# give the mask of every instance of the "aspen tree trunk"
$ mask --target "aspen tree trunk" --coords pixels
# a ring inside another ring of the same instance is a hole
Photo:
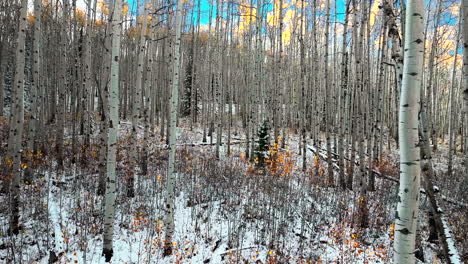
[[[306,162],[307,153],[306,122],[306,79],[305,56],[305,46],[304,42],[305,32],[305,19],[304,0],[301,0],[301,21],[300,34],[300,52],[301,88],[301,98],[300,119],[301,129],[300,129],[302,141],[302,171],[306,171],[307,167]]]
[[[462,12],[463,26],[462,24],[463,32],[463,69],[464,81],[463,86],[464,84],[463,91],[463,105],[464,127],[466,131],[466,122],[468,122],[468,0],[463,0],[462,7]],[[468,172],[468,132],[465,131],[464,136],[464,162],[465,172]]]
[[[15,74],[13,86],[14,92],[14,97],[11,109],[10,116],[9,144],[12,144],[8,148],[9,151],[6,157],[6,164],[10,164],[11,170],[10,169],[12,181],[10,187],[11,199],[11,212],[9,233],[19,234],[20,185],[22,165],[21,164],[22,142],[24,118],[24,101],[25,59],[25,44],[26,32],[28,1],[26,0],[21,0],[19,24],[17,39],[17,43],[15,61]]]
[[[176,141],[178,104],[179,98],[179,82],[180,60],[181,32],[182,8],[183,0],[178,0],[175,18],[175,44],[173,66],[172,64],[173,70],[170,106],[170,118],[169,149],[170,147],[169,155],[167,177],[166,187],[165,208],[166,208],[164,221],[165,231],[165,246],[163,256],[168,256],[172,254],[172,239],[175,229],[174,219],[175,209],[175,184],[176,180],[175,163]]]
[[[143,0],[143,6],[144,10],[143,14],[140,38],[137,67],[137,71],[135,91],[133,95],[132,114],[131,122],[132,122],[131,161],[133,165],[136,168],[138,161],[138,126],[141,114],[141,103],[143,82],[144,60],[145,53],[146,49],[146,42],[147,20],[147,14],[148,10],[146,4],[146,0]],[[134,197],[134,174],[136,173],[135,171],[129,175],[129,179],[127,185],[127,197]]]
[[[154,138],[154,125],[151,113],[151,105],[154,104],[154,91],[156,90],[154,84],[155,76],[156,72],[153,71],[156,67],[157,52],[156,47],[156,43],[152,41],[148,43],[148,60],[146,66],[146,71],[144,85],[144,144],[142,152],[141,165],[142,175],[148,175],[149,152],[150,144],[150,138]],[[151,21],[150,28],[154,29],[157,23],[157,21],[154,17]],[[156,39],[156,29],[151,31],[150,39]],[[152,6],[154,7],[156,3],[153,0]],[[145,17],[146,20],[147,13]],[[146,11],[146,5],[145,8]]]
[[[329,58],[328,59],[329,53],[329,38],[330,16],[330,0],[326,0],[326,21],[325,28],[325,53],[324,57],[325,61],[324,63],[325,85],[324,90],[325,88],[325,113],[324,111],[325,119],[325,127],[326,143],[327,155],[328,177],[328,184],[332,187],[334,184],[334,178],[332,158],[331,147],[331,136],[330,138],[332,122],[333,123],[330,112],[331,102],[330,97],[331,97],[330,93],[329,76],[328,64]]]
[[[455,131],[454,126],[455,110],[454,95],[456,87],[456,79],[458,51],[460,37],[461,31],[461,23],[459,23],[459,27],[456,36],[456,43],[454,53],[455,54],[454,59],[452,71],[451,87],[449,93],[449,105],[448,118],[449,126],[448,130],[449,134],[449,139],[448,162],[448,168],[447,173],[449,177],[452,175],[453,166],[453,162],[454,144],[455,143],[454,136]]]
[[[392,43],[391,56],[395,64],[395,83],[396,81],[395,89],[396,94],[401,86],[403,74],[403,60],[401,48],[402,44],[400,37],[396,18],[397,16],[393,9],[393,0],[384,0],[383,5],[383,10],[388,26],[388,36]],[[398,130],[394,128],[394,134],[392,135],[396,142],[398,148]],[[394,96],[395,102],[395,108],[397,108],[398,102],[398,96]],[[398,118],[395,118],[395,121],[392,127],[398,127]]]
[[[220,0],[217,0],[216,5],[216,10],[215,17],[216,21],[215,26],[216,42],[215,53],[217,53],[219,59],[217,63],[219,63],[216,68],[213,77],[215,81],[215,94],[213,98],[216,102],[217,111],[215,111],[216,115],[216,139],[215,156],[218,160],[220,157],[220,148],[222,136],[222,120],[225,106],[224,105],[222,96],[220,90],[222,74],[223,65],[222,64],[224,55],[222,55],[220,50],[221,46],[220,42],[222,41],[221,32],[221,25],[222,5],[220,9]],[[221,90],[223,90],[222,86]]]
[[[67,29],[69,14],[69,0],[64,0],[62,5],[63,10],[62,25],[59,26],[61,31],[60,34],[60,57],[59,62],[63,65],[59,65],[59,69],[60,79],[58,87],[58,103],[57,107],[56,138],[57,161],[58,169],[63,171],[64,165],[64,139],[66,119],[67,110],[66,101],[67,103],[66,97],[67,89],[69,84],[68,81],[68,74],[67,70],[68,60],[67,62],[68,54],[68,27]]]
[[[4,89],[5,80],[4,71],[6,70],[5,63],[6,59],[4,53],[4,46],[5,46],[4,42],[3,37],[0,37],[0,117],[3,116],[4,110]]]
[[[274,131],[275,143],[277,143],[280,136],[280,125],[283,125],[283,108],[282,99],[283,87],[284,85],[282,69],[283,43],[282,33],[284,24],[283,23],[283,0],[279,0],[279,8],[278,12],[279,16],[278,40],[278,47],[279,45],[278,52],[277,65],[278,73],[277,71],[278,77],[278,82],[279,86],[277,87],[278,91],[278,95],[275,104],[277,105],[275,111],[273,115]],[[315,26],[314,29],[315,31]],[[284,129],[286,128],[281,128]]]
[[[345,17],[343,29],[342,51],[341,72],[341,83],[339,97],[339,117],[338,140],[338,150],[337,148],[338,155],[339,177],[340,186],[344,189],[346,188],[345,172],[344,163],[344,139],[345,135],[343,127],[345,126],[345,108],[346,100],[348,92],[348,61],[347,44],[348,24],[350,8],[350,1],[346,0],[345,4],[346,6]]]
[[[92,1],[90,0],[88,4],[87,13],[87,17],[85,27],[84,60],[83,88],[83,123],[85,132],[83,145],[84,143],[85,148],[90,145],[91,141],[91,114],[93,111],[90,106],[90,102],[88,101],[94,100],[94,95],[91,94],[92,88],[91,89],[92,81],[91,77],[92,71],[92,58],[91,35],[94,29],[93,24],[91,21],[91,13]],[[85,151],[83,151],[82,161],[85,162]],[[93,0],[94,4],[98,0]]]
[[[366,39],[364,34],[367,30],[369,25],[368,18],[368,3],[365,1],[361,1],[361,20],[358,43],[357,47],[359,51],[356,53],[358,65],[357,74],[358,81],[357,85],[358,103],[357,101],[358,117],[356,127],[358,132],[357,139],[358,143],[359,165],[359,197],[358,201],[359,215],[359,219],[358,221],[361,228],[366,228],[368,225],[367,192],[367,185],[368,183],[366,175],[365,154],[366,117],[366,109],[367,107],[365,103],[368,92],[368,81],[366,60],[368,56],[364,55],[365,48],[364,43],[368,41],[368,35]]]
[[[104,214],[103,254],[107,262],[110,262],[113,255],[113,242],[115,209],[116,189],[116,160],[117,138],[117,132],[119,128],[118,104],[119,102],[119,73],[120,51],[121,27],[121,22],[122,0],[115,0],[113,9],[112,28],[111,72],[111,81],[108,95],[108,121],[109,121],[107,137],[107,145],[106,174],[107,178],[105,199]]]
[[[100,143],[99,156],[99,170],[98,195],[105,195],[106,185],[107,170],[106,163],[107,165],[106,159],[108,150],[107,147],[107,139],[108,121],[107,123],[108,115],[108,98],[106,95],[109,89],[108,84],[110,73],[110,69],[112,61],[111,56],[111,41],[112,41],[110,33],[113,30],[112,17],[109,15],[103,42],[103,48],[101,51],[102,55],[101,56],[102,63],[100,77],[101,78],[98,90],[98,95],[100,104],[98,106],[100,114],[101,119],[99,123],[100,127],[100,132],[99,139]]]
[[[196,79],[198,82],[198,66],[195,62],[197,61],[198,57],[198,39],[200,31],[200,22],[201,16],[200,18],[201,6],[201,0],[197,0],[197,20],[196,25],[193,25],[192,32],[192,53],[193,51],[192,57],[191,80],[190,103],[190,130],[193,131],[193,125],[197,122],[198,102],[198,86],[195,81]],[[196,34],[195,31],[195,26],[196,28]]]
[[[33,82],[30,89],[31,105],[30,118],[28,126],[29,130],[28,132],[27,153],[26,153],[28,157],[32,157],[36,149],[36,127],[38,123],[39,113],[38,108],[38,104],[41,104],[37,100],[40,84],[40,46],[42,15],[42,0],[34,0],[34,17],[33,54],[33,71],[32,75],[33,79]],[[32,179],[32,166],[33,158],[28,158],[27,167],[24,174],[24,180],[26,184],[31,183]]]
[[[440,22],[443,4],[441,3],[444,1],[437,1],[437,8],[435,16],[434,31],[429,58],[428,66],[429,76],[427,81],[425,106],[428,117],[427,119],[429,135],[432,141],[434,151],[437,150],[437,135],[434,127],[434,123],[436,122],[436,113],[434,106],[436,102],[434,97],[435,95],[435,90],[437,86],[437,82],[434,79],[434,75],[437,75],[434,72],[436,51],[438,42],[438,30]]]
[[[420,93],[419,88],[421,84],[422,64],[424,46],[423,37],[423,26],[424,4],[424,0],[409,0],[407,4],[405,28],[405,47],[403,77],[401,92],[399,119],[400,163],[400,182],[397,207],[395,229],[394,254],[394,263],[409,264],[415,263],[415,242],[418,214],[420,179],[420,156],[418,128],[418,118],[420,107]]]
[[[378,152],[379,146],[379,135],[381,130],[380,125],[380,118],[383,106],[381,102],[381,97],[384,78],[384,74],[385,70],[383,62],[386,59],[385,50],[387,38],[387,24],[385,21],[382,27],[382,34],[383,34],[379,48],[380,48],[380,60],[378,65],[379,71],[378,70],[377,91],[375,94],[372,91],[374,98],[373,102],[374,106],[370,111],[377,110],[374,114],[373,119],[369,122],[373,122],[371,134],[372,138],[370,141],[369,147],[372,147],[369,164],[368,177],[369,175],[368,191],[375,191],[375,175],[373,172],[374,167],[378,164],[379,160],[379,156]]]

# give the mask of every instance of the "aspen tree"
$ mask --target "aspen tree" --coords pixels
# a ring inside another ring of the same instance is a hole
[[[10,207],[11,212],[9,233],[19,234],[20,189],[20,182],[22,167],[21,161],[22,149],[22,143],[24,119],[24,87],[25,73],[25,45],[28,2],[28,0],[21,0],[19,24],[18,28],[16,52],[15,55],[15,76],[13,86],[14,92],[13,103],[11,109],[10,118],[9,141],[8,152],[6,158],[6,164],[10,164],[11,169],[10,170],[12,181],[10,186],[11,200]]]
[[[350,0],[346,0],[345,4],[346,6],[345,17],[343,29],[343,34],[341,54],[342,58],[341,65],[341,83],[339,95],[339,122],[340,124],[338,130],[338,155],[339,177],[340,186],[344,189],[346,188],[344,161],[344,139],[345,135],[343,127],[346,126],[345,121],[345,107],[347,99],[348,93],[348,59],[347,44],[348,24],[350,8]]]
[[[91,18],[92,3],[93,1],[95,6],[97,0],[89,1],[88,3],[87,14],[87,18],[85,22],[85,31],[84,54],[84,58],[83,89],[83,121],[82,121],[84,128],[85,132],[83,144],[87,147],[91,141],[91,115],[92,109],[91,109],[89,101],[94,100],[94,96],[91,95],[92,75],[92,48],[91,43],[92,35],[94,28]],[[84,157],[84,152],[83,153],[83,159]]]
[[[28,137],[27,148],[28,156],[31,157],[36,150],[36,146],[37,138],[36,131],[38,124],[38,120],[40,116],[38,109],[40,101],[38,103],[38,93],[41,93],[40,88],[40,52],[41,46],[40,46],[42,15],[42,0],[34,0],[34,22],[33,45],[33,74],[32,72],[33,81],[30,89],[31,105],[30,118],[28,126]],[[26,164],[24,179],[25,183],[29,183],[33,180],[31,178],[32,170],[32,164]],[[31,163],[32,159],[27,160]]]
[[[435,12],[434,30],[429,57],[428,66],[428,79],[426,83],[426,98],[424,107],[428,109],[426,111],[428,115],[427,121],[428,123],[427,129],[428,127],[429,137],[431,138],[434,150],[437,150],[437,135],[434,126],[436,112],[435,111],[435,92],[437,84],[437,81],[434,81],[435,77],[435,61],[436,51],[438,43],[439,27],[442,13],[443,1],[437,1],[436,14]]]
[[[282,60],[283,54],[283,29],[284,25],[283,20],[283,0],[279,0],[278,15],[278,21],[279,25],[278,30],[278,46],[277,63],[278,89],[277,87],[278,93],[278,99],[275,103],[276,107],[274,109],[273,118],[275,143],[277,143],[280,135],[280,125],[282,128],[283,120],[283,107],[282,98],[284,82],[283,79],[283,64]]]
[[[106,174],[107,178],[105,199],[104,212],[104,224],[103,247],[103,254],[107,262],[111,261],[113,254],[113,242],[114,226],[115,210],[116,188],[116,160],[117,138],[117,132],[119,128],[118,104],[119,100],[119,70],[120,56],[121,22],[122,0],[115,0],[113,9],[112,22],[112,39],[111,62],[111,81],[108,96],[109,101],[108,116],[107,150],[106,167]]]
[[[175,37],[174,58],[172,62],[173,71],[172,73],[171,88],[170,113],[170,122],[169,126],[170,130],[169,135],[169,153],[167,177],[166,187],[165,208],[165,216],[164,220],[165,232],[165,243],[163,256],[168,256],[172,254],[172,238],[175,231],[174,217],[175,211],[175,185],[176,179],[175,162],[177,122],[178,105],[179,97],[179,83],[180,61],[181,32],[182,8],[183,0],[177,0],[177,5],[175,17]]]
[[[462,7],[462,18],[463,23],[462,27],[463,31],[463,73],[464,77],[463,90],[463,110],[464,122],[465,126],[464,127],[466,131],[466,125],[468,121],[468,0],[463,0]],[[464,137],[464,143],[465,147],[464,152],[464,160],[465,172],[468,172],[468,134],[465,130]]]
[[[148,9],[146,4],[146,0],[143,0],[143,7],[144,11],[142,17],[142,24],[141,28],[139,48],[138,52],[137,71],[135,91],[133,95],[132,110],[132,114],[131,118],[132,128],[131,155],[133,166],[136,166],[138,163],[138,145],[137,141],[138,135],[138,124],[140,120],[141,114],[141,102],[144,83],[143,77],[144,67],[144,58],[146,51],[146,41],[147,21],[147,17]],[[129,180],[127,184],[127,197],[134,197],[134,172],[129,176]]]
[[[405,22],[405,48],[403,72],[403,80],[401,90],[399,121],[400,163],[400,182],[396,215],[394,249],[394,263],[408,264],[415,263],[415,242],[418,213],[420,180],[420,156],[418,128],[418,116],[420,108],[420,93],[419,89],[421,84],[422,64],[424,44],[423,40],[423,30],[424,0],[411,0],[407,2]]]
[[[456,42],[454,52],[455,56],[454,56],[452,72],[451,85],[449,92],[449,100],[448,119],[449,127],[448,129],[449,137],[448,164],[447,174],[450,176],[452,175],[453,165],[453,157],[455,138],[454,140],[455,126],[454,122],[455,114],[455,104],[454,95],[456,87],[456,76],[458,59],[458,53],[459,43],[461,31],[461,23],[459,23],[459,27],[456,34]]]
[[[63,8],[62,21],[60,36],[60,56],[59,61],[62,65],[59,66],[59,70],[60,79],[58,83],[58,101],[57,108],[56,137],[57,165],[59,170],[63,170],[64,166],[64,141],[66,121],[67,107],[66,102],[67,90],[69,86],[69,78],[66,66],[68,62],[67,60],[69,56],[68,47],[68,31],[69,31],[67,27],[69,18],[69,0],[64,0],[62,8]],[[53,104],[56,102],[52,102]]]
[[[331,102],[330,98],[331,96],[330,92],[331,88],[329,84],[330,82],[328,60],[329,62],[329,38],[330,16],[330,0],[326,0],[326,13],[325,36],[325,48],[324,61],[325,94],[325,113],[324,111],[325,119],[325,129],[326,143],[327,155],[328,177],[328,184],[333,187],[334,183],[334,178],[332,158],[331,141],[331,127],[333,122],[331,116],[330,112]]]
[[[357,89],[356,93],[358,96],[356,104],[357,104],[357,117],[356,126],[358,146],[359,168],[359,196],[358,200],[359,214],[359,224],[361,228],[366,228],[368,225],[367,192],[367,181],[365,167],[366,169],[365,160],[365,152],[364,148],[365,142],[365,135],[366,121],[365,117],[366,113],[366,106],[362,98],[366,98],[367,78],[365,61],[364,50],[364,41],[367,40],[364,35],[368,26],[368,14],[367,10],[368,6],[366,1],[361,1],[361,21],[359,33],[359,38],[356,47],[358,50],[356,51],[357,75],[357,83],[356,87]]]
[[[5,78],[4,73],[6,69],[6,61],[4,53],[5,53],[5,46],[4,42],[5,42],[4,38],[3,33],[4,32],[0,31],[0,116],[1,118],[4,114],[4,98],[5,82]]]
[[[306,171],[307,166],[306,163],[307,149],[306,126],[305,121],[306,123],[306,79],[305,56],[305,46],[304,42],[305,32],[305,19],[304,0],[301,0],[301,8],[300,35],[300,67],[301,75],[300,73],[301,79],[300,77],[301,85],[301,95],[300,120],[300,124],[301,128],[300,129],[302,144],[302,170]]]

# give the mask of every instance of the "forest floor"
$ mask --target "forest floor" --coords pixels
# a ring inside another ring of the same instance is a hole
[[[214,146],[202,144],[202,129],[181,129],[178,141],[181,145],[177,151],[177,187],[174,246],[173,255],[162,258],[164,238],[163,214],[164,188],[168,153],[165,145],[158,140],[150,146],[149,172],[144,175],[128,162],[129,143],[128,134],[129,125],[122,122],[118,158],[118,180],[113,263],[318,263],[391,263],[397,188],[397,183],[377,177],[376,191],[368,193],[369,228],[361,228],[356,224],[359,216],[357,208],[358,192],[327,186],[326,164],[307,151],[308,169],[303,171],[297,135],[288,139],[287,148],[273,147],[270,151],[275,153],[266,169],[259,170],[245,158],[245,144],[233,144],[230,156],[226,155],[225,144],[221,148],[221,159],[214,158]],[[103,197],[96,195],[98,177],[97,162],[98,150],[95,146],[84,150],[87,158],[86,166],[79,164],[69,164],[64,171],[57,172],[54,160],[45,155],[35,167],[37,172],[31,185],[22,184],[21,207],[21,233],[16,236],[7,236],[8,218],[8,196],[0,195],[0,263],[47,263],[56,256],[57,263],[105,263],[102,255]],[[442,146],[434,156],[434,167],[438,173],[437,184],[446,199],[467,205],[466,177],[457,172],[450,178],[443,176],[446,169],[446,149]],[[447,221],[454,233],[457,248],[463,256],[467,251],[466,207],[441,200]],[[420,206],[420,242],[424,251],[425,263],[439,263],[440,246],[426,241],[429,234],[427,216],[429,203],[423,195]],[[398,178],[398,156],[396,148],[386,152],[376,170],[390,177]],[[136,175],[135,184],[135,198],[126,197],[128,175]],[[461,168],[461,157],[455,156],[455,168]],[[235,137],[232,142],[240,142],[246,139]]]

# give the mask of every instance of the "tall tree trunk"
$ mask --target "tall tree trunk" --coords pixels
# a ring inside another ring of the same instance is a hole
[[[324,64],[325,92],[325,110],[324,114],[325,118],[325,129],[326,143],[327,155],[328,181],[328,185],[334,186],[334,178],[332,157],[331,148],[331,126],[333,125],[333,121],[332,116],[330,112],[331,102],[331,91],[329,72],[329,67],[328,63],[329,59],[329,38],[330,16],[330,0],[326,0],[326,7],[325,40],[325,53],[324,58],[325,60]]]
[[[62,65],[59,65],[59,71],[60,79],[58,87],[58,104],[56,109],[57,113],[56,132],[56,141],[57,161],[57,165],[59,170],[63,170],[64,166],[64,143],[65,129],[67,109],[66,101],[67,90],[69,85],[68,80],[69,78],[67,70],[69,61],[67,61],[68,57],[68,35],[69,29],[67,28],[69,15],[69,0],[64,0],[62,5],[63,10],[62,25],[60,25],[60,57],[59,61]]]
[[[107,147],[106,170],[107,179],[105,199],[104,214],[103,256],[105,256],[106,262],[110,262],[113,255],[113,242],[115,209],[116,189],[116,160],[117,138],[117,132],[119,128],[119,118],[118,114],[119,100],[119,73],[120,51],[121,29],[121,20],[122,0],[115,0],[113,9],[112,26],[112,39],[111,62],[111,81],[108,95],[108,120]]]
[[[25,69],[25,47],[27,11],[28,0],[21,0],[19,24],[17,38],[17,43],[15,61],[15,74],[13,86],[14,94],[10,115],[9,144],[5,163],[10,165],[10,173],[12,181],[10,188],[11,198],[10,211],[11,209],[10,226],[9,231],[14,234],[19,234],[20,183],[22,167],[21,160],[24,117],[24,91]]]
[[[424,0],[409,0],[407,4],[405,28],[405,48],[403,72],[403,79],[401,93],[399,119],[400,163],[400,183],[396,216],[394,250],[394,263],[409,264],[415,263],[415,239],[418,214],[420,179],[421,168],[420,167],[420,156],[418,128],[418,119],[420,107],[420,93],[419,88],[421,84],[422,64],[424,46],[423,37],[423,26],[424,4]]]
[[[32,72],[33,81],[30,90],[31,112],[28,127],[27,157],[29,157],[26,163],[26,167],[24,175],[24,180],[28,185],[32,180],[32,169],[34,153],[36,149],[35,142],[36,144],[36,127],[38,123],[39,113],[38,106],[41,102],[37,102],[37,95],[40,90],[38,89],[40,85],[40,46],[42,15],[42,0],[34,0],[34,17],[33,50],[33,74]]]
[[[429,58],[428,66],[429,76],[427,81],[425,106],[427,114],[427,118],[429,135],[432,141],[434,151],[437,150],[437,136],[434,125],[436,118],[437,112],[434,110],[436,102],[434,97],[436,92],[437,82],[438,81],[434,81],[435,71],[436,50],[437,48],[439,27],[443,5],[442,1],[437,1],[437,7],[435,17],[434,28],[434,32],[431,45],[431,49],[428,60]]]
[[[165,246],[163,256],[168,256],[172,254],[172,239],[175,229],[174,219],[175,209],[175,184],[176,180],[175,163],[176,141],[178,104],[179,98],[179,82],[180,60],[181,32],[182,8],[183,0],[178,0],[175,18],[175,41],[173,66],[170,107],[169,142],[169,154],[166,189],[165,206],[166,211],[165,212],[164,224],[166,228],[165,233]]]
[[[455,104],[454,95],[456,87],[456,76],[458,59],[458,50],[461,31],[461,23],[459,23],[459,27],[456,36],[456,43],[454,53],[455,54],[453,64],[452,72],[451,87],[449,93],[449,105],[448,120],[449,126],[448,130],[449,136],[448,164],[448,168],[447,173],[449,177],[452,175],[453,165],[453,161],[454,145],[455,141],[454,137],[455,129],[454,130],[455,124],[454,125],[455,117]]]
[[[4,73],[6,70],[5,64],[6,64],[5,46],[4,42],[5,42],[2,35],[2,37],[0,37],[0,116],[1,118],[4,114],[4,96],[5,82],[5,78]]]
[[[143,82],[144,61],[146,50],[146,42],[147,20],[147,12],[146,0],[143,0],[143,7],[144,11],[143,13],[138,56],[137,67],[137,71],[135,91],[133,95],[132,114],[131,122],[132,122],[131,161],[134,167],[136,168],[138,163],[138,129],[138,125],[141,115],[141,107],[142,89],[144,81]],[[137,172],[135,171],[129,175],[129,179],[127,185],[127,197],[134,197],[134,176]]]
[[[468,122],[468,0],[463,0],[463,4],[462,8],[463,14],[462,20],[463,18],[463,73],[464,77],[463,98],[463,112],[465,128],[464,139],[465,150],[464,151],[464,160],[465,172],[468,172],[468,133],[466,130],[466,122]]]
[[[345,111],[346,99],[349,92],[348,85],[348,59],[347,44],[348,24],[350,8],[350,1],[346,0],[346,8],[344,24],[343,29],[342,52],[341,71],[341,83],[339,95],[339,117],[338,140],[338,150],[337,148],[338,155],[339,177],[340,186],[344,189],[346,188],[345,172],[344,163],[344,139],[345,135],[344,131],[345,121]]]

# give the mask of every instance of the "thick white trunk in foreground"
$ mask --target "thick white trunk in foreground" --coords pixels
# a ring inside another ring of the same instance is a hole
[[[175,230],[174,219],[174,214],[175,210],[174,206],[175,194],[175,183],[176,179],[175,168],[176,133],[178,105],[178,95],[180,63],[181,14],[182,10],[182,0],[178,0],[177,5],[175,27],[176,34],[175,37],[175,47],[173,64],[172,89],[171,93],[170,112],[169,137],[169,146],[170,148],[168,164],[166,188],[166,196],[165,205],[166,213],[164,221],[164,224],[166,228],[165,233],[165,241],[166,243],[164,252],[164,256],[170,255],[172,252],[172,238]]]
[[[10,169],[12,179],[11,188],[11,204],[10,233],[19,234],[20,185],[21,175],[21,162],[22,144],[24,117],[24,100],[25,58],[25,44],[27,20],[27,0],[21,0],[20,15],[17,39],[17,43],[15,61],[15,75],[12,89],[13,99],[10,116],[9,144],[6,163],[13,167],[11,171]]]
[[[405,30],[405,48],[403,72],[403,79],[401,93],[399,120],[400,164],[400,183],[398,197],[398,202],[396,216],[394,250],[394,263],[403,264],[415,263],[415,257],[414,253],[415,247],[416,227],[418,215],[418,208],[420,181],[420,155],[418,129],[418,118],[420,107],[420,92],[424,46],[423,39],[423,26],[424,0],[409,0],[407,4]]]
[[[112,244],[114,229],[115,203],[116,195],[116,158],[117,136],[117,132],[119,124],[118,115],[118,106],[119,102],[118,98],[119,74],[120,47],[121,29],[120,31],[121,21],[122,0],[115,0],[114,12],[112,22],[112,40],[111,63],[111,82],[108,97],[109,119],[107,143],[108,148],[107,157],[107,179],[105,199],[103,249],[103,253],[108,263],[111,259],[113,254]]]

